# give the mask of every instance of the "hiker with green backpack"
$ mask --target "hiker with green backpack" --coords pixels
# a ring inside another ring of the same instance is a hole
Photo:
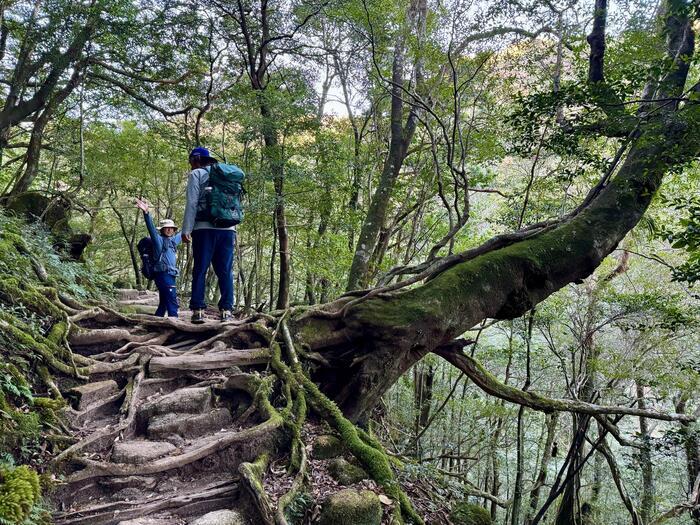
[[[186,195],[186,206],[182,229],[182,238],[184,242],[192,242],[193,261],[192,292],[190,302],[192,313],[191,321],[196,324],[204,323],[206,273],[211,264],[218,279],[220,294],[218,305],[221,321],[232,320],[234,289],[232,271],[236,238],[236,225],[240,223],[243,217],[241,202],[244,174],[237,166],[218,162],[205,147],[196,147],[189,153],[189,162],[192,169],[188,176]]]

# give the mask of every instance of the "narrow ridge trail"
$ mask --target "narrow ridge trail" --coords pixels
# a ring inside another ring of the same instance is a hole
[[[79,363],[91,363],[83,369],[89,377],[88,382],[74,386],[63,393],[72,405],[64,412],[76,441],[53,460],[56,468],[66,481],[51,496],[58,510],[53,517],[58,525],[111,525],[146,516],[154,523],[187,523],[195,517],[220,509],[245,509],[247,500],[239,470],[267,451],[275,450],[283,437],[283,421],[264,407],[266,400],[260,399],[266,369],[270,362],[269,336],[274,328],[274,318],[264,315],[222,323],[214,320],[200,326],[181,320],[157,318],[149,315],[125,315],[106,307],[94,307],[71,316],[70,345]],[[252,511],[248,516],[249,523],[263,523],[254,519]]]

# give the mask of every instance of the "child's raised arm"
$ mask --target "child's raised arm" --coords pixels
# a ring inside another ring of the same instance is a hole
[[[146,225],[154,245],[154,249],[156,253],[156,258],[160,252],[162,251],[163,243],[161,236],[153,223],[152,219],[149,213],[149,208],[148,204],[144,201],[137,198],[135,201],[137,208],[141,209],[143,212]]]

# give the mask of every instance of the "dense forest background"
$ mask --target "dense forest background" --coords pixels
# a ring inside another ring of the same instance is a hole
[[[669,18],[691,17],[693,32],[700,31],[696,2],[591,2],[427,0],[262,1],[49,1],[0,3],[0,83],[4,105],[0,113],[0,190],[7,209],[44,219],[25,230],[38,246],[86,244],[79,266],[63,265],[73,294],[110,300],[110,287],[145,289],[135,245],[146,231],[134,198],[149,199],[157,217],[182,221],[188,150],[202,144],[221,160],[239,165],[247,173],[244,222],[239,226],[235,270],[237,308],[264,312],[329,302],[345,292],[399,283],[420,274],[434,260],[477,247],[491,238],[565,216],[578,208],[592,187],[618,168],[639,117],[655,94],[643,91],[651,76],[671,76],[684,67],[693,89],[653,100],[657,104],[697,104],[698,65],[691,48],[669,60]],[[366,420],[391,454],[403,460],[400,477],[416,494],[427,493],[422,511],[438,516],[445,503],[465,499],[486,509],[494,523],[656,523],[699,524],[700,431],[696,423],[612,415],[583,416],[571,411],[536,411],[491,395],[446,361],[431,353],[411,367],[382,398]],[[700,277],[700,165],[691,157],[669,171],[645,216],[589,278],[566,286],[515,319],[485,320],[466,333],[466,351],[503,384],[557,398],[697,416],[700,363],[698,295],[693,285]],[[0,461],[41,465],[44,427],[3,451]],[[188,245],[179,251],[181,302],[187,301],[191,263]],[[558,515],[562,485],[584,519]],[[10,397],[19,395],[11,373],[0,365],[0,390]],[[595,54],[604,52],[605,74],[595,78]],[[570,462],[584,465],[572,477]]]

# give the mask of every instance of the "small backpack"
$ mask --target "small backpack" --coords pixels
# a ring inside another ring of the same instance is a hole
[[[242,196],[244,192],[243,183],[245,175],[241,169],[234,165],[219,163],[215,163],[209,167],[209,177],[206,192],[206,208],[207,220],[218,228],[227,228],[239,224],[243,219]]]
[[[149,280],[153,280],[155,272],[155,266],[157,262],[155,256],[155,252],[153,242],[150,237],[144,237],[137,243],[137,248],[142,262],[141,271],[144,277]]]

